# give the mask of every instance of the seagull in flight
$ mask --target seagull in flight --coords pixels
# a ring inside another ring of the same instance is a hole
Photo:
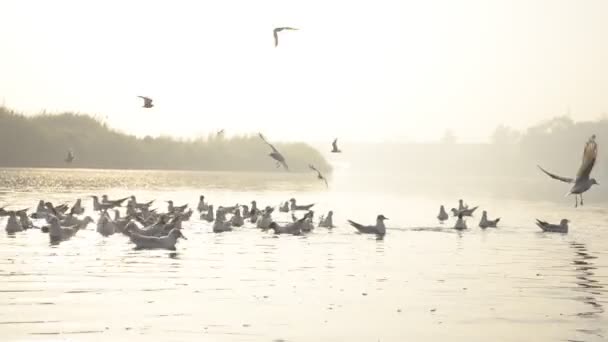
[[[583,153],[582,163],[576,175],[576,178],[571,178],[559,176],[549,172],[538,165],[538,168],[543,172],[552,178],[564,182],[574,184],[566,195],[575,194],[575,207],[578,207],[578,196],[580,196],[580,205],[584,205],[583,198],[583,193],[590,189],[594,185],[600,185],[594,178],[590,178],[590,174],[594,166],[597,156],[598,147],[595,140],[596,136],[592,135],[585,145]]]
[[[278,27],[273,30],[274,39],[275,43],[275,47],[279,46],[278,45],[278,32],[280,32],[284,30],[298,30],[297,28],[287,27]]]
[[[150,108],[154,107],[153,102],[152,104],[153,100],[151,98],[143,96],[137,96],[140,98],[144,100],[144,105],[141,107],[146,108]]]
[[[262,133],[259,133],[259,137],[272,149],[272,153],[268,155],[276,161],[276,166],[277,168],[281,166],[282,165],[285,169],[285,170],[289,171],[289,169],[285,159],[281,153],[271,144],[266,140]]]
[[[67,163],[72,163],[75,158],[75,156],[72,150],[73,149],[69,149],[65,161]]]
[[[340,153],[342,152],[338,147],[338,143],[337,145],[338,139],[337,137],[333,142],[332,145],[332,151],[330,152],[335,153]]]
[[[309,168],[317,173],[317,178],[325,182],[326,187],[328,187],[328,183],[326,179],[321,173],[314,165],[310,164],[309,163]]]

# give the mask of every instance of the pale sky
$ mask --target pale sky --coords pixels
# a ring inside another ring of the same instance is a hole
[[[229,135],[263,130],[272,140],[325,141],[337,136],[346,141],[430,141],[439,139],[447,128],[452,128],[461,141],[485,141],[498,123],[521,128],[570,111],[574,120],[596,119],[608,110],[608,0],[417,0],[359,0],[342,1],[320,0],[96,1],[1,0],[0,7],[0,103],[26,113],[71,111],[106,116],[110,126],[136,134],[195,136],[224,128]],[[273,46],[272,28],[280,26],[298,27],[299,31],[281,32],[279,48]],[[151,96],[157,107],[145,110],[136,95]]]

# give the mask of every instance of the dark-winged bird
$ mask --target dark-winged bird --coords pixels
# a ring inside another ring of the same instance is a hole
[[[330,152],[335,153],[340,153],[342,152],[338,147],[338,143],[337,145],[338,139],[337,137],[333,142],[332,145],[332,151]]]
[[[285,169],[285,170],[289,171],[289,169],[285,159],[281,153],[271,144],[266,140],[262,133],[259,133],[259,137],[272,149],[272,152],[268,155],[276,161],[276,166],[277,168],[281,166],[282,165]]]
[[[574,179],[572,178],[564,177],[553,174],[547,171],[540,166],[538,166],[540,170],[552,178],[564,182],[574,184],[566,195],[575,194],[575,207],[578,207],[578,196],[580,196],[580,204],[583,205],[583,193],[590,189],[594,185],[600,185],[594,178],[590,178],[590,174],[594,166],[597,156],[598,147],[595,140],[597,136],[592,135],[585,145],[583,154],[582,163]]]
[[[280,32],[284,30],[298,30],[297,28],[285,27],[278,27],[273,30],[274,39],[275,43],[275,47],[279,46],[278,45],[278,32]]]
[[[75,158],[75,156],[72,150],[70,150],[72,149],[68,150],[68,153],[65,160],[66,163],[72,163]]]
[[[326,179],[322,174],[314,165],[310,164],[309,163],[309,168],[317,173],[317,178],[325,182],[326,187],[328,187],[328,183]]]
[[[154,107],[153,102],[152,104],[153,100],[151,98],[143,96],[137,96],[140,98],[144,100],[143,108],[150,108]]]

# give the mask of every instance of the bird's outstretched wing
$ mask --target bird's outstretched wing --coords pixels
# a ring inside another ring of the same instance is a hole
[[[259,137],[272,149],[274,153],[278,153],[280,154],[278,150],[271,144],[266,140],[262,133],[259,133]]]
[[[551,173],[542,168],[541,166],[537,165],[540,170],[552,178],[563,182],[569,183],[573,183],[574,181],[572,178],[564,177],[559,176]]]
[[[275,47],[279,46],[278,45],[278,36],[277,32],[278,32],[276,28],[274,31],[273,29],[273,34],[275,43]]]
[[[588,179],[593,168],[597,157],[597,148],[598,150],[597,144],[595,140],[596,135],[593,135],[587,142],[585,146],[583,154],[582,163],[577,173],[577,179]]]
[[[310,164],[309,163],[309,168],[314,171],[318,173],[316,174],[320,177],[322,177],[322,174],[320,172],[314,165]]]
[[[151,101],[151,99],[147,97],[143,96],[137,96],[142,99],[146,102]]]

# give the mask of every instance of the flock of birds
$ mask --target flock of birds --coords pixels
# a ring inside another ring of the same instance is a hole
[[[105,237],[120,233],[126,235],[135,246],[140,249],[153,248],[174,249],[179,238],[186,239],[182,232],[182,222],[189,220],[194,212],[187,204],[176,207],[172,201],[168,201],[167,211],[162,213],[151,207],[155,200],[140,204],[134,196],[113,200],[104,195],[100,198],[91,195],[93,211],[98,212],[97,232]],[[197,208],[201,220],[211,223],[213,232],[218,233],[227,232],[246,225],[253,226],[264,231],[272,231],[276,234],[289,234],[298,235],[312,232],[316,227],[334,229],[332,210],[315,222],[313,204],[300,205],[292,198],[278,206],[278,213],[291,213],[291,220],[280,222],[273,218],[276,207],[267,206],[263,209],[259,209],[256,201],[251,201],[251,208],[247,205],[221,206],[214,210],[214,206],[205,202],[205,196],[200,196]],[[48,235],[52,244],[56,244],[71,238],[80,230],[95,222],[90,216],[83,217],[85,209],[80,198],[70,207],[67,203],[56,206],[51,203],[40,200],[34,213],[27,215],[28,209],[16,210],[6,210],[4,206],[0,208],[0,217],[7,216],[5,231],[12,234],[36,227]],[[540,170],[552,178],[568,183],[573,184],[567,195],[574,194],[576,198],[575,207],[583,204],[583,193],[598,183],[590,174],[596,162],[598,149],[595,134],[585,144],[582,163],[575,178],[562,177],[549,172],[539,166]],[[380,213],[374,225],[364,225],[348,219],[348,223],[355,228],[358,233],[376,235],[377,239],[383,239],[386,234],[386,228],[384,221],[389,219]],[[461,199],[457,208],[451,208],[452,217],[457,217],[453,229],[463,230],[468,228],[465,217],[472,217],[478,207],[470,207]],[[545,232],[567,233],[569,220],[563,218],[559,224],[553,224],[537,219],[536,224]],[[260,138],[272,149],[270,155],[278,166],[288,170],[288,165],[283,155],[260,134]],[[489,219],[487,211],[483,211],[479,226],[483,229],[497,227],[501,218]],[[442,224],[451,217],[441,204],[437,218]],[[327,184],[327,180],[314,166],[310,165],[311,169],[317,172],[317,177]],[[336,139],[332,144],[332,153],[340,153]],[[120,209],[126,200],[126,212],[122,216]],[[305,211],[303,216],[298,218],[295,213]],[[44,223],[36,226],[32,220]]]

